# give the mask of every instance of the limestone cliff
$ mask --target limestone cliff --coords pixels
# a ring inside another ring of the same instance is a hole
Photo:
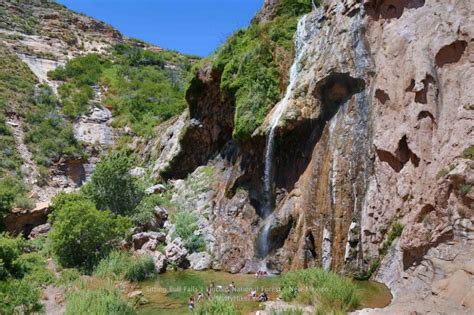
[[[296,49],[304,49],[288,104],[277,127],[274,159],[275,218],[270,231],[270,253],[267,258],[268,267],[277,270],[318,266],[359,275],[374,270],[381,260],[379,278],[396,290],[397,284],[387,279],[387,274],[400,275],[403,270],[414,270],[432,248],[447,242],[453,245],[472,242],[473,198],[473,113],[472,101],[474,24],[472,19],[474,7],[470,1],[384,1],[329,1],[300,19]],[[194,159],[187,170],[206,163],[214,168],[219,176],[213,188],[216,193],[210,196],[214,242],[213,251],[216,267],[234,271],[255,270],[258,253],[257,240],[262,226],[264,140],[268,133],[272,111],[250,141],[231,141],[228,129],[216,128],[211,143],[195,138],[188,150],[187,159]],[[188,99],[205,101],[206,108],[193,106],[195,116],[205,116],[199,121],[214,120],[208,109],[211,105],[224,122],[232,116],[232,102],[214,102],[222,99],[208,82],[219,79],[218,74],[204,80],[198,75],[195,80],[201,80],[199,92],[190,90]],[[263,11],[254,22],[263,23],[272,18],[273,1],[267,1]],[[197,152],[207,152],[191,158],[192,146],[202,146]],[[216,125],[199,125],[209,134]],[[403,226],[399,242],[392,242],[400,233]],[[196,127],[185,127],[187,134]]]

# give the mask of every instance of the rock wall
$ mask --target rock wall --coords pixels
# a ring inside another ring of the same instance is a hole
[[[472,220],[472,160],[463,152],[474,144],[473,129],[472,93],[469,85],[473,80],[473,4],[461,1],[364,1],[346,0],[342,1],[323,1],[322,6],[304,17],[306,49],[298,67],[298,78],[287,109],[276,132],[275,167],[275,221],[270,232],[273,242],[267,262],[269,267],[279,271],[318,265],[348,273],[361,273],[384,256],[390,246],[394,227],[399,223],[404,226],[398,246],[398,263],[391,264],[407,269],[419,263],[430,248],[453,239],[459,219]],[[227,136],[211,137],[204,155],[199,147],[193,157],[191,142],[184,161],[192,160],[184,174],[201,164],[221,165],[212,203],[215,245],[213,253],[220,261],[219,269],[247,271],[255,269],[255,242],[261,228],[262,187],[264,138],[269,126],[266,121],[248,143],[235,143]],[[201,100],[202,106],[191,105],[200,121],[208,121],[204,129],[207,133],[216,120],[211,107],[221,115],[225,109],[230,109],[223,117],[230,117],[231,108],[219,98],[213,88],[200,84],[199,93],[190,89],[187,99],[199,99],[192,95],[215,95]],[[257,17],[263,21],[271,16],[272,1],[267,1],[263,12]],[[391,269],[384,258],[381,270]],[[236,257],[244,259],[238,264],[232,264]],[[234,229],[239,237],[228,237]]]

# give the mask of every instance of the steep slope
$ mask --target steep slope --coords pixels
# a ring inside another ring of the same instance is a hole
[[[184,92],[195,57],[186,56],[125,37],[117,31],[104,23],[74,12],[52,1],[39,0],[35,1],[1,1],[0,6],[0,51],[2,59],[2,75],[0,79],[1,107],[0,126],[2,141],[1,189],[2,211],[8,211],[13,207],[17,213],[9,222],[19,222],[10,229],[19,233],[27,223],[37,226],[38,222],[23,222],[18,215],[35,220],[27,209],[33,209],[38,201],[41,209],[46,209],[50,199],[60,191],[71,191],[80,187],[93,170],[102,153],[115,147],[124,149],[141,151],[140,143],[155,135],[155,127],[166,120],[183,112],[185,108]],[[135,148],[128,147],[133,141]]]

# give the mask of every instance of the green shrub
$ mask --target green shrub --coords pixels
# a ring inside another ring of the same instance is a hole
[[[29,102],[34,93],[34,87],[37,82],[36,78],[27,65],[23,62],[7,47],[3,44],[0,44],[0,67],[2,70],[0,74],[0,109],[2,112],[7,108],[20,108]]]
[[[15,275],[19,273],[15,262],[19,257],[22,251],[24,245],[24,241],[20,237],[16,238],[9,237],[7,234],[1,233],[0,236],[0,280],[3,280],[10,276]]]
[[[377,270],[380,265],[380,259],[378,258],[373,260],[372,260],[367,270],[362,272],[355,275],[354,276],[354,277],[356,280],[365,281],[369,280],[371,277]]]
[[[195,214],[191,212],[182,211],[178,211],[172,218],[174,222],[175,226],[175,231],[173,235],[175,238],[180,237],[183,241],[185,246],[190,253],[204,251],[206,248],[204,238],[200,235],[196,235],[195,232],[198,229],[197,218]]]
[[[15,141],[12,132],[6,123],[6,120],[3,114],[0,111],[0,176],[3,177],[19,174],[20,170],[21,163],[21,159],[17,151]]]
[[[233,303],[221,297],[215,297],[210,300],[204,301],[197,304],[195,309],[193,313],[200,315],[219,315],[223,314],[228,315],[234,315],[238,314],[238,313]]]
[[[328,310],[346,312],[355,309],[360,303],[360,298],[356,292],[356,286],[351,281],[332,272],[327,272],[318,268],[312,268],[303,270],[291,271],[285,274],[281,280],[281,295],[284,300],[289,301],[298,300],[302,296],[304,300],[303,302],[321,306]]]
[[[133,281],[135,282],[142,281],[153,276],[155,273],[155,267],[154,262],[152,258],[148,256],[144,256],[134,259],[133,264],[130,265],[125,275],[125,279],[129,281]]]
[[[121,251],[112,251],[107,257],[101,260],[94,271],[94,275],[98,277],[111,279],[115,280],[119,280],[123,279],[125,274],[132,263],[132,259],[129,254]]]
[[[463,158],[468,159],[474,160],[474,145],[472,145],[470,146],[464,150],[462,154]]]
[[[56,212],[53,227],[49,235],[52,242],[52,250],[57,257],[60,264],[65,267],[77,267],[90,272],[102,258],[106,257],[109,252],[125,237],[127,232],[131,225],[130,219],[119,216],[115,216],[109,211],[101,211],[97,210],[92,202],[86,200],[73,203],[67,203]]]
[[[51,213],[50,213],[48,218],[49,222],[54,224],[55,219],[60,210],[61,209],[70,204],[79,203],[84,202],[91,201],[86,195],[79,193],[70,193],[60,192],[52,199],[51,208]]]
[[[139,226],[145,224],[149,222],[154,218],[155,214],[154,210],[156,206],[160,205],[162,201],[162,197],[159,195],[152,194],[154,195],[149,195],[144,197],[136,207],[132,216],[133,224]]]
[[[393,222],[390,228],[390,230],[384,242],[380,251],[380,255],[385,255],[395,239],[401,236],[403,229],[403,225],[396,221],[394,222]]]
[[[51,284],[55,279],[54,275],[51,271],[47,269],[47,261],[41,254],[37,253],[24,253],[20,257],[14,261],[15,269],[15,274],[17,278],[21,278],[21,277],[31,285],[40,285]]]
[[[109,209],[116,214],[127,215],[132,214],[134,209],[139,203],[143,195],[142,191],[134,178],[130,175],[129,171],[132,166],[132,161],[125,154],[118,152],[114,152],[107,156],[103,157],[97,165],[89,183],[84,186],[82,191],[94,201],[99,210]]]
[[[463,184],[461,185],[460,184],[459,190],[459,194],[460,192],[461,196],[463,196],[467,195],[470,191],[472,186],[469,184]]]
[[[124,315],[135,314],[133,307],[123,300],[117,290],[109,288],[101,288],[93,290],[88,290],[84,289],[73,292],[68,295],[65,315],[85,315],[94,314],[98,315],[117,314]]]
[[[82,158],[84,155],[82,149],[74,136],[72,125],[61,116],[59,112],[59,103],[51,89],[47,86],[42,86],[38,88],[34,98],[34,104],[31,105],[26,112],[26,135],[25,139],[33,154],[36,163],[41,166],[48,167],[54,162],[65,156],[73,158]]]
[[[76,269],[73,268],[69,269],[65,269],[61,271],[59,278],[56,279],[55,285],[60,286],[67,287],[77,282],[81,277],[81,273]]]
[[[0,314],[29,314],[41,312],[44,306],[40,302],[40,289],[32,286],[27,280],[13,280],[11,281],[0,281]],[[18,311],[22,308],[22,312]]]
[[[8,176],[0,179],[0,217],[10,211],[12,207],[16,205],[18,200],[25,197],[26,190],[22,182],[21,182],[15,177]]]

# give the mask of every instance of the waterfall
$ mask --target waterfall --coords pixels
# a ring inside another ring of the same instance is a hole
[[[262,209],[262,216],[264,219],[263,227],[259,236],[258,244],[260,251],[260,256],[264,257],[268,254],[270,246],[269,241],[269,235],[273,218],[272,214],[273,210],[273,190],[274,168],[275,133],[280,120],[287,108],[295,87],[298,75],[301,70],[301,61],[307,48],[306,31],[306,16],[303,16],[298,22],[297,31],[295,37],[295,58],[290,70],[289,81],[284,97],[276,106],[271,115],[269,121],[269,130],[267,134],[265,153],[264,170],[263,185],[264,183],[264,203]]]

